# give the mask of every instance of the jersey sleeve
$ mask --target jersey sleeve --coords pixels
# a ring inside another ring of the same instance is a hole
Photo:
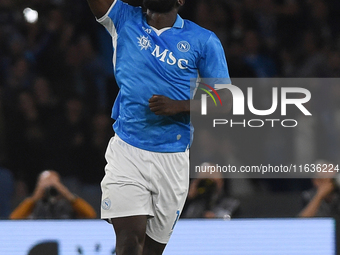
[[[133,17],[136,11],[140,9],[140,7],[135,7],[131,6],[126,3],[125,3],[120,0],[115,0],[105,15],[97,20],[99,23],[103,25],[110,34],[111,36],[115,36],[119,31],[120,29],[128,19]]]
[[[199,74],[201,78],[212,78],[225,79],[229,81],[229,75],[228,68],[225,55],[224,50],[220,41],[214,33],[211,33],[209,38],[203,47],[201,55],[198,61],[198,68]]]

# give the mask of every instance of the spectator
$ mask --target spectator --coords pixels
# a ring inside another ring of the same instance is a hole
[[[24,58],[21,58],[14,62],[10,68],[8,76],[7,83],[10,88],[14,90],[20,90],[24,89],[29,88],[32,81],[33,74],[31,70],[30,69],[30,65],[28,61]]]
[[[107,144],[110,139],[113,135],[113,131],[111,127],[111,120],[106,112],[98,112],[93,116],[91,124],[91,135],[89,141],[87,145],[87,154],[84,160],[86,160],[86,170],[81,175],[81,180],[84,184],[88,184],[95,185],[98,189],[100,188],[98,184],[102,179],[104,175],[103,170],[106,164],[106,161],[104,155],[107,148]]]
[[[308,31],[304,33],[302,43],[302,51],[304,55],[303,58],[304,59],[301,64],[300,68],[298,68],[296,76],[301,77],[327,77],[327,57],[322,50],[322,40],[319,35],[315,34],[316,33],[312,31]]]
[[[16,110],[11,114],[11,118],[7,122],[7,144],[6,144],[9,155],[8,160],[9,168],[14,172],[17,179],[20,178],[25,181],[31,191],[33,190],[35,183],[35,178],[39,173],[35,170],[43,168],[43,163],[45,156],[46,131],[43,125],[42,119],[39,112],[35,101],[30,91],[25,90],[18,94],[17,99]]]
[[[48,167],[52,167],[54,169],[60,169],[59,172],[63,178],[68,178],[74,180],[78,179],[81,175],[85,166],[85,154],[88,150],[87,141],[89,137],[89,133],[88,130],[89,126],[84,103],[82,99],[77,97],[71,97],[64,103],[65,109],[61,116],[54,119],[50,128],[49,129],[50,132],[48,138],[50,141],[49,152]]]
[[[96,218],[96,213],[90,204],[81,198],[73,194],[61,183],[59,175],[56,171],[48,170],[42,172],[39,176],[35,190],[32,196],[25,199],[11,214],[9,218],[12,219],[57,219],[90,218]]]
[[[0,95],[0,157],[4,166],[13,172],[17,189],[22,190],[27,186],[33,191],[39,169],[56,168],[66,184],[66,177],[74,177],[89,185],[98,184],[104,159],[100,156],[107,138],[104,118],[97,117],[96,112],[109,110],[117,92],[113,76],[108,76],[112,71],[112,46],[107,41],[108,34],[94,19],[85,0],[68,1],[60,0],[30,0],[20,1],[0,0]],[[187,2],[181,13],[181,17],[190,19],[215,32],[225,47],[231,77],[340,77],[340,1],[310,0],[229,0],[200,0]],[[253,129],[231,129],[226,132],[233,140],[235,154],[243,163],[268,162],[273,164],[307,162],[319,158],[337,159],[340,151],[340,109],[338,85],[334,86],[334,93],[327,84],[321,84],[320,88],[312,92],[312,118],[297,117],[299,124],[295,129],[277,128],[258,133]],[[202,149],[198,163],[205,161],[221,162],[231,152],[224,150],[216,150],[216,141],[209,140],[211,134],[200,134],[196,132],[196,137],[202,136]],[[266,110],[266,88],[254,86],[255,107]],[[24,18],[22,10],[27,7],[37,10],[39,16],[36,23],[28,23]],[[242,179],[234,179],[226,185],[232,191],[235,186],[240,192],[246,189],[237,183]],[[61,110],[62,100],[74,95],[77,99],[68,101],[67,114]],[[73,182],[68,188],[83,197],[89,187],[76,190]],[[269,179],[271,183],[269,191],[273,192],[281,186]],[[124,0],[138,6],[142,0]],[[290,185],[279,191],[293,191]],[[94,117],[96,124],[89,124]],[[88,132],[88,128],[93,128],[93,132]]]
[[[46,128],[60,110],[59,107],[59,101],[52,91],[51,84],[49,80],[43,77],[37,77],[34,82],[33,85],[33,95],[36,102],[37,107],[45,126]]]
[[[221,172],[216,172],[212,173],[206,172],[200,172],[197,179],[195,179],[191,182],[188,194],[187,203],[183,212],[183,217],[190,218],[229,218],[235,213],[239,206],[240,202],[236,199],[227,197],[224,191],[224,180]],[[201,166],[202,168],[207,167],[213,167],[216,165],[209,163],[203,163]]]
[[[267,77],[275,77],[277,73],[275,63],[273,59],[260,52],[261,44],[258,33],[255,31],[246,31],[243,43],[245,48],[245,52],[244,59],[245,63],[255,72],[256,76],[260,78]]]
[[[335,179],[335,172],[332,172],[335,166],[331,167],[332,163],[325,161],[318,161],[314,164],[317,166],[320,166],[328,172],[318,173],[317,178],[311,179],[314,187],[310,190],[303,192],[303,198],[305,206],[303,210],[299,214],[300,217],[313,217],[317,216],[322,217],[334,217],[339,216],[340,212],[340,193],[339,189],[336,184]]]

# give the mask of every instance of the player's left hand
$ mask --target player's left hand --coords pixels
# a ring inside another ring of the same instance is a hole
[[[174,115],[181,112],[180,107],[180,101],[174,100],[162,95],[153,95],[149,100],[149,109],[157,115],[162,115],[169,116]]]

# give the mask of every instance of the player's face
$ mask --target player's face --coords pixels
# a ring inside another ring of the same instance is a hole
[[[143,0],[143,3],[146,8],[151,11],[159,13],[165,13],[169,12],[176,6],[177,0]]]

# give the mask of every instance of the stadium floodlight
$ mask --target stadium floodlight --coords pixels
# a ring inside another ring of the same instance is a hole
[[[32,9],[28,7],[24,9],[23,12],[25,19],[28,23],[36,23],[38,20],[38,13],[37,11]]]

